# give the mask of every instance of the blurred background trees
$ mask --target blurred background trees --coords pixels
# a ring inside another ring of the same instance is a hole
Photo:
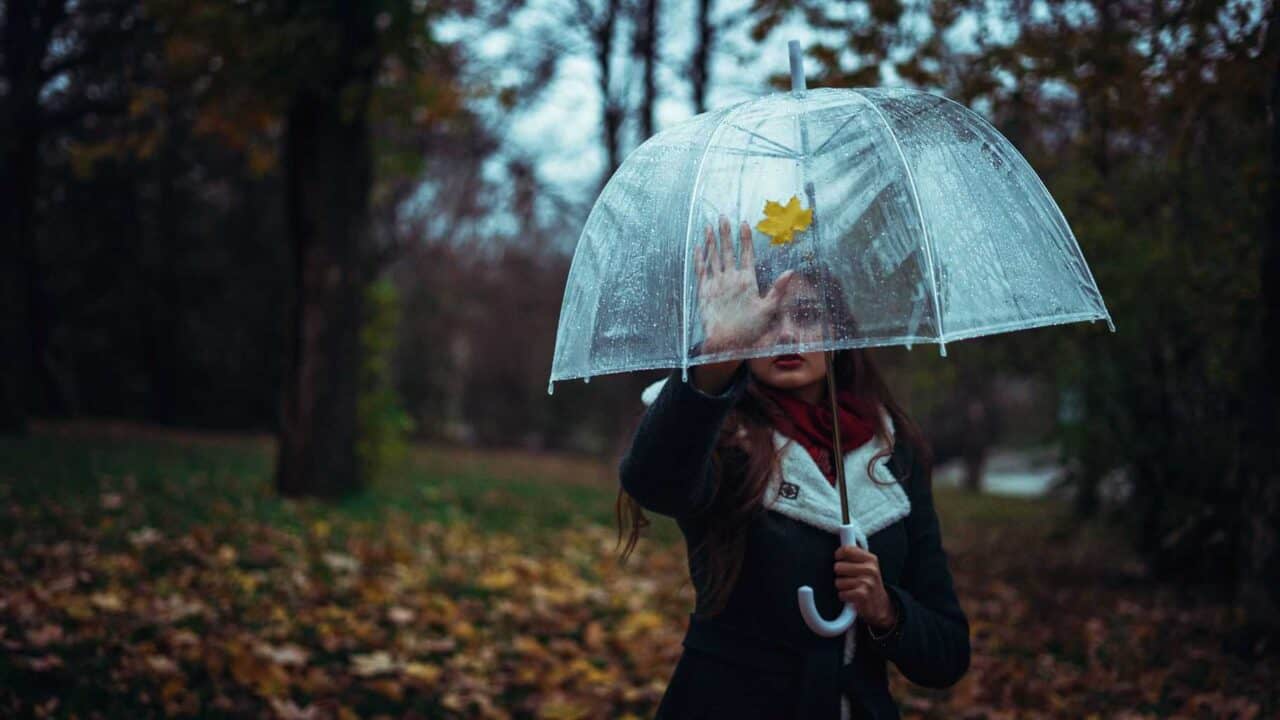
[[[904,84],[940,92],[981,112],[1025,154],[1058,201],[1084,249],[1119,330],[1072,326],[959,343],[947,360],[927,348],[883,353],[895,382],[945,458],[959,458],[975,489],[993,447],[1040,446],[1058,452],[1078,515],[1115,517],[1161,576],[1236,590],[1254,608],[1274,607],[1277,573],[1276,282],[1280,157],[1275,110],[1280,79],[1274,4],[1258,2],[799,2],[703,0],[488,0],[175,2],[171,0],[0,0],[0,199],[5,237],[0,275],[4,309],[0,428],[23,433],[29,418],[119,417],[180,426],[254,429],[279,433],[278,486],[286,494],[342,494],[373,480],[409,428],[421,439],[617,455],[639,411],[638,390],[660,372],[545,388],[558,310],[573,245],[595,193],[631,149],[672,122],[783,83],[785,39],[804,37],[813,86]],[[588,122],[591,137],[565,155],[549,124],[557,102]]]

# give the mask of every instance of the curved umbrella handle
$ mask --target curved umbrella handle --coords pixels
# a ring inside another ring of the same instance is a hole
[[[851,603],[846,603],[840,614],[833,620],[827,620],[821,616],[814,602],[813,589],[809,586],[803,586],[797,589],[798,602],[803,619],[811,630],[824,637],[833,637],[844,633],[853,623],[856,617],[856,611]],[[838,528],[842,546],[858,546],[868,550],[866,537],[853,524],[843,524]]]

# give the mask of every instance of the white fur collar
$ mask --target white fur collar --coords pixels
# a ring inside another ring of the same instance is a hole
[[[765,507],[833,534],[838,534],[841,521],[841,506],[837,488],[830,484],[805,448],[775,430],[773,434],[774,447],[780,450],[779,474],[775,472],[765,496]],[[866,537],[910,514],[911,505],[905,491],[887,466],[888,457],[882,457],[872,467],[876,482],[866,471],[868,460],[886,447],[878,437],[845,454],[844,461],[851,521]],[[646,405],[653,404],[666,381],[664,377],[647,387],[640,396]],[[893,426],[888,414],[881,408],[882,417],[892,436]]]
[[[793,442],[775,430],[773,434],[774,446],[780,450],[780,473],[775,473],[765,497],[765,507],[831,533],[838,534],[841,523],[841,505],[838,491],[824,476],[807,450],[797,442]],[[877,436],[870,441],[844,455],[846,486],[849,498],[850,522],[867,537],[908,515],[911,507],[905,491],[887,466],[888,456],[878,459],[872,466],[873,479],[866,470],[872,457],[887,447]],[[882,409],[882,417],[892,433],[892,422]]]

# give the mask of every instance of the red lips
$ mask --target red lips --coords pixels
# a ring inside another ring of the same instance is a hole
[[[803,363],[803,359],[800,355],[794,354],[789,354],[785,355],[779,356],[773,361],[774,365],[785,368],[791,368]]]

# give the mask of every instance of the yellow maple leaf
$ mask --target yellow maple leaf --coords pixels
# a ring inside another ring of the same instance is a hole
[[[798,197],[793,195],[785,206],[775,201],[766,201],[764,210],[765,218],[757,224],[756,229],[771,237],[771,245],[783,245],[793,241],[793,233],[805,230],[811,225],[813,213],[811,209],[801,209]]]

